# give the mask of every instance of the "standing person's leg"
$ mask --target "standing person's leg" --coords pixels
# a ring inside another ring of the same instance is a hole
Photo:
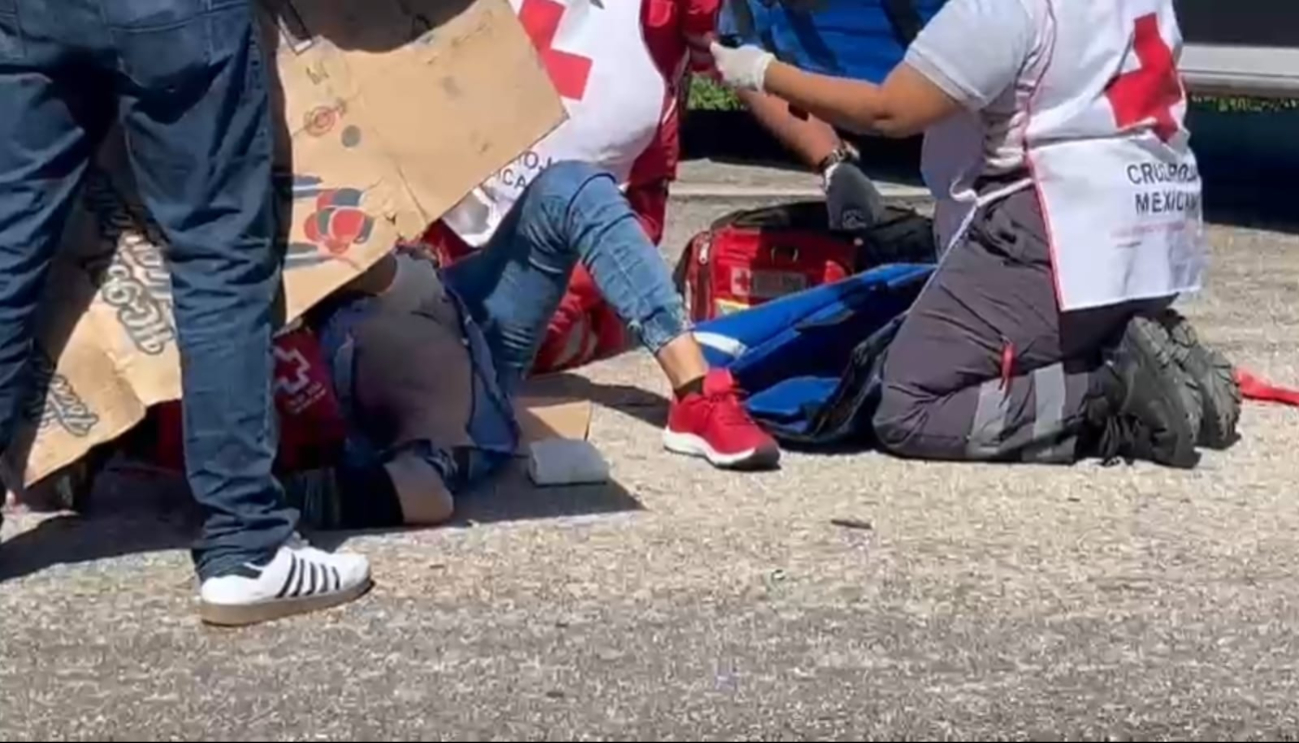
[[[1098,402],[1115,396],[1114,409],[1136,403],[1163,410],[1168,416],[1146,415],[1146,423],[1171,430],[1181,447],[1182,428],[1189,428],[1172,379],[1159,391],[1159,369],[1147,359],[1130,359],[1147,376],[1135,381],[1128,372],[1124,389],[1116,392],[1113,368],[1102,354],[1107,343],[1122,336],[1129,320],[1143,305],[1131,304],[1063,314],[1058,311],[1052,267],[1040,210],[1034,193],[1022,192],[991,206],[976,220],[965,240],[952,250],[903,323],[884,364],[881,402],[874,419],[877,436],[885,448],[902,456],[954,460],[1072,462],[1087,450],[1078,443]],[[1170,458],[1184,463],[1184,450]]]
[[[648,238],[611,176],[585,163],[563,162],[550,166],[528,189],[482,253],[454,265],[447,271],[447,283],[463,297],[494,347],[506,390],[513,388],[531,366],[540,339],[578,260],[586,267],[604,297],[660,364],[675,394],[664,444],[674,451],[704,457],[717,466],[743,468],[772,467],[780,460],[777,444],[745,413],[733,380],[724,370],[710,371],[690,328],[683,301],[673,286],[668,266]]]
[[[112,116],[112,101],[94,81],[93,71],[78,68],[68,60],[70,50],[59,24],[75,23],[79,9],[63,8],[58,20],[43,1],[0,2],[0,453],[7,450],[16,432],[25,398],[34,392],[31,386],[34,316],[43,293],[51,258],[58,246],[63,227],[96,144]],[[9,473],[21,479],[21,471]]]
[[[202,585],[204,619],[223,624],[246,624],[333,605],[360,595],[369,587],[369,563],[355,555],[329,555],[299,545],[293,537],[298,515],[284,505],[282,489],[272,473],[276,444],[272,395],[272,314],[281,279],[273,213],[271,116],[265,59],[255,31],[253,3],[242,0],[197,4],[183,0],[126,1],[104,5],[120,66],[121,117],[141,194],[170,241],[167,257],[171,269],[182,370],[186,470],[195,497],[206,512],[205,533],[193,552]]]

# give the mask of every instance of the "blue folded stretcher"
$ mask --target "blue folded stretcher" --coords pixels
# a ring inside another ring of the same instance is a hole
[[[749,395],[746,401],[748,411],[785,444],[812,448],[871,442],[870,418],[873,384],[888,343],[901,319],[932,272],[933,265],[895,264],[878,267],[833,284],[821,286],[743,311],[700,323],[694,331],[711,366],[728,368]]]

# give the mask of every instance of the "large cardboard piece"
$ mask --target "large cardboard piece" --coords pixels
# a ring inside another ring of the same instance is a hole
[[[374,263],[401,237],[415,237],[469,191],[563,121],[563,108],[507,0],[293,0],[264,8],[268,38],[274,38],[284,128],[280,134],[288,237],[285,289],[287,317],[294,318]],[[25,410],[23,431],[4,464],[29,484],[78,459],[92,447],[118,437],[140,421],[149,406],[181,395],[170,283],[162,258],[166,241],[137,201],[120,142],[111,140],[88,181],[87,193],[72,221],[39,319],[37,359],[38,392]]]

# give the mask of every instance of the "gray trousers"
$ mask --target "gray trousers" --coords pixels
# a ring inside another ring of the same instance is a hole
[[[982,209],[964,239],[951,249],[907,316],[891,346],[882,371],[882,395],[873,423],[880,445],[896,455],[926,459],[1068,463],[1075,460],[1077,436],[1104,346],[1119,335],[1135,313],[1167,304],[1169,300],[1133,303],[1068,313],[1059,312],[1045,226],[1035,192],[1027,189]]]

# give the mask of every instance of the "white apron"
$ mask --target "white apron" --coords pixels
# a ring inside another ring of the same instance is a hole
[[[926,181],[947,199],[939,208],[939,223],[962,222],[950,244],[957,243],[978,208],[1023,188],[1035,187],[1042,203],[1062,312],[1197,291],[1208,259],[1201,210],[1201,180],[1185,126],[1186,96],[1175,67],[1183,46],[1171,0],[1029,0],[1039,21],[1035,52],[1041,64],[1027,65],[1024,74],[1034,76],[1026,136],[1029,178],[976,198],[972,187],[982,168],[981,159],[970,157],[983,141],[972,142],[969,121],[948,123],[946,131],[926,144]]]
[[[490,238],[528,184],[550,164],[566,160],[586,162],[609,171],[624,186],[637,159],[653,141],[663,114],[667,86],[645,43],[641,23],[642,0],[511,0],[561,95],[569,120],[473,191],[443,218],[446,224],[471,246],[480,247]]]

